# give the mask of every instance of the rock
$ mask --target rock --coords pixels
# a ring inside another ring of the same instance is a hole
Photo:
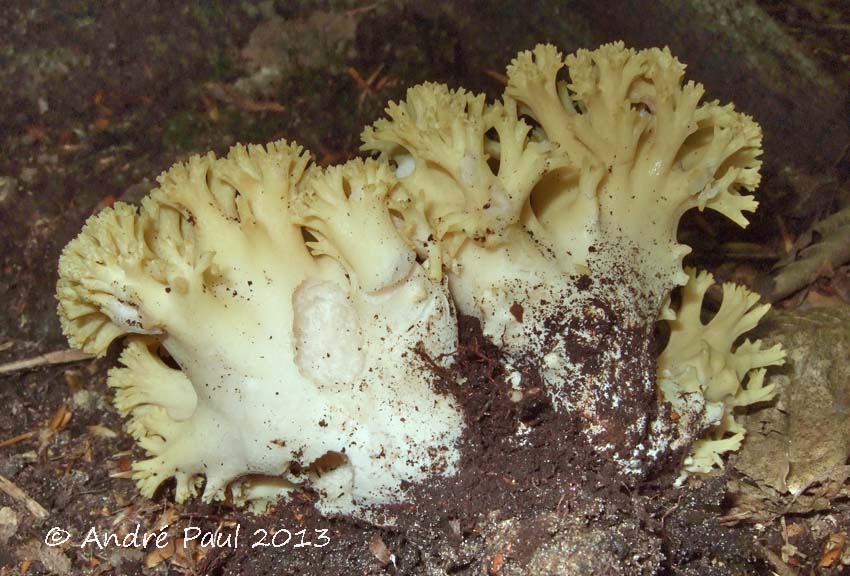
[[[17,187],[17,180],[14,178],[6,176],[0,176],[0,206],[10,200]]]
[[[768,382],[777,385],[778,399],[775,405],[747,415],[745,426],[749,432],[734,467],[765,490],[765,498],[775,500],[778,495],[789,495],[795,498],[797,506],[808,501],[797,497],[816,485],[827,487],[832,483],[837,491],[848,475],[847,459],[850,455],[850,367],[847,362],[850,351],[850,307],[831,307],[773,314],[758,331],[765,334],[766,344],[781,343],[787,352],[787,364],[768,375]],[[812,507],[819,508],[824,504],[816,499],[810,502]],[[821,500],[830,494],[821,490]]]
[[[342,12],[331,12],[317,11],[304,18],[286,19],[275,16],[259,24],[252,34],[241,55],[251,75],[238,81],[234,87],[248,97],[267,97],[273,95],[281,83],[288,78],[307,70],[335,71],[341,68],[354,43],[358,21]]]
[[[30,166],[26,166],[21,169],[20,174],[20,180],[26,184],[32,184],[38,176],[38,169],[34,167]]]
[[[17,531],[19,522],[17,514],[12,508],[6,507],[2,507],[0,510],[0,545],[5,545]]]

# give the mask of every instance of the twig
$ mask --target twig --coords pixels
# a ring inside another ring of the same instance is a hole
[[[763,260],[774,261],[778,260],[781,256],[777,251],[766,246],[760,244],[748,242],[730,242],[721,244],[721,247],[724,251],[724,257],[729,258],[748,260]]]
[[[70,349],[66,349],[42,354],[28,359],[18,360],[3,364],[0,364],[0,375],[12,373],[31,369],[47,365],[63,364],[87,360],[94,357],[78,350]]]
[[[791,252],[795,245],[795,240],[788,230],[783,218],[782,218],[780,214],[775,214],[775,219],[782,239],[784,252],[787,254]]]
[[[742,521],[747,519],[751,517],[751,513],[748,511],[742,511],[722,516],[717,519],[719,524],[722,526],[734,526]]]
[[[228,104],[233,105],[242,110],[249,112],[283,112],[286,108],[277,101],[264,101],[254,100],[243,95],[235,88],[231,86],[211,82],[204,85],[208,93],[214,98]]]
[[[779,555],[761,545],[756,544],[756,548],[760,553],[773,567],[776,572],[779,576],[798,576],[798,572],[786,564]]]
[[[379,2],[373,2],[373,3],[360,7],[356,7],[351,9],[346,12],[346,15],[350,17],[354,16],[371,11],[378,7]]]
[[[38,432],[36,431],[30,431],[15,436],[4,441],[0,442],[0,448],[4,448],[18,443],[28,439],[33,436]]]
[[[500,72],[490,69],[485,69],[484,74],[488,76],[504,86],[508,84],[509,79],[506,75]]]
[[[32,515],[39,519],[45,519],[49,515],[46,509],[42,507],[39,503],[30,497],[25,493],[16,485],[1,475],[0,476],[0,490],[16,501],[24,505]]]
[[[353,79],[360,94],[358,101],[358,108],[361,107],[366,97],[375,94],[379,91],[388,86],[395,85],[396,79],[386,76],[380,76],[386,64],[380,63],[367,78],[363,78],[359,71],[352,67],[347,67],[345,71],[347,75]]]
[[[451,384],[453,380],[449,372],[438,364],[427,352],[421,342],[412,350],[428,365],[431,371],[444,380],[447,384]]]

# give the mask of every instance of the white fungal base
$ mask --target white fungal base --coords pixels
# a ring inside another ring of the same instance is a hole
[[[264,318],[266,342],[251,342],[250,355],[226,352],[241,350],[236,343],[222,342],[217,350],[187,352],[180,343],[165,338],[162,345],[184,361],[183,372],[168,367],[146,347],[153,341],[133,340],[121,360],[127,367],[111,371],[110,384],[118,389],[118,405],[133,417],[128,428],[152,457],[134,466],[135,477],[144,495],[151,496],[164,479],[176,477],[178,502],[197,494],[202,484],[205,502],[230,497],[238,501],[266,502],[305,484],[322,493],[318,506],[325,512],[351,513],[372,505],[400,500],[402,482],[417,482],[430,475],[454,473],[458,458],[456,443],[464,423],[452,399],[434,393],[413,349],[421,344],[433,358],[453,353],[456,337],[451,308],[444,290],[431,283],[419,269],[403,283],[385,294],[347,297],[333,281],[306,283],[296,296],[295,332],[301,346],[297,364],[288,350],[274,341],[282,329],[273,313]],[[155,394],[161,384],[169,384],[177,395]],[[324,360],[315,356],[317,350],[327,351]]]

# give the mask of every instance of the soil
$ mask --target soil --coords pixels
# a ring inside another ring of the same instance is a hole
[[[47,511],[43,519],[4,492],[0,492],[0,574],[181,574],[462,575],[625,574],[710,575],[793,573],[841,574],[840,562],[820,567],[830,536],[850,526],[850,503],[841,500],[795,521],[812,526],[833,523],[834,530],[810,530],[795,543],[799,553],[781,561],[788,533],[778,521],[768,525],[731,521],[727,483],[734,471],[676,489],[674,462],[637,482],[623,482],[603,455],[595,454],[578,433],[581,422],[556,418],[541,386],[530,385],[519,402],[509,401],[499,351],[483,337],[475,320],[461,317],[461,346],[452,375],[421,359],[440,387],[457,396],[470,425],[463,439],[463,475],[411,490],[410,504],[386,508],[375,522],[322,517],[313,506],[315,495],[306,492],[260,516],[222,504],[173,504],[173,487],[165,486],[152,501],[139,496],[127,473],[138,452],[111,403],[105,379],[118,350],[102,358],[0,374],[0,474]],[[0,11],[0,260],[0,364],[66,348],[54,310],[57,255],[90,214],[118,200],[135,201],[145,194],[158,173],[191,154],[211,150],[221,153],[236,142],[265,142],[284,137],[301,142],[325,165],[356,155],[360,129],[378,116],[388,100],[402,98],[406,87],[427,79],[497,95],[501,90],[499,75],[513,54],[537,41],[564,39],[564,47],[606,39],[605,21],[590,22],[547,3],[528,9],[521,27],[512,8],[499,10],[491,3],[286,2],[282,1],[186,3],[180,7],[137,0],[56,2],[8,0]],[[688,216],[680,233],[696,246],[692,262],[715,268],[719,277],[749,281],[769,267],[764,258],[724,260],[719,238],[732,238],[772,249],[836,206],[849,159],[839,154],[817,169],[780,148],[765,170],[763,206],[753,231],[741,234],[713,217]],[[781,34],[799,43],[801,54],[831,82],[845,86],[848,79],[847,18],[839,1],[764,2],[765,15]],[[91,527],[125,536],[136,528],[156,530],[167,524],[168,547],[79,546]],[[198,540],[180,540],[188,526],[241,538],[238,546],[201,546]],[[73,534],[68,544],[50,549],[42,544],[53,526]],[[295,34],[313,47],[300,56],[275,39]],[[261,74],[270,59],[282,63],[273,82]],[[13,512],[15,529],[4,539],[4,506]],[[730,10],[757,10],[757,4],[729,1]],[[813,104],[796,93],[788,112]],[[787,231],[771,216],[788,208]],[[734,73],[719,90],[734,91]],[[814,151],[818,142],[805,140],[799,146]],[[494,28],[504,34],[492,49]],[[654,43],[667,43],[662,29]]]

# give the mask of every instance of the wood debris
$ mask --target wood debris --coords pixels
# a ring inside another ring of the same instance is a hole
[[[489,573],[494,575],[499,573],[513,545],[509,542],[504,545],[496,554],[491,561],[489,569]]]
[[[14,361],[0,365],[0,375],[23,371],[49,365],[63,364],[88,360],[95,356],[73,349],[66,349],[43,354],[30,358]]]
[[[213,98],[247,112],[282,112],[286,109],[281,103],[269,100],[256,100],[245,96],[238,91],[235,87],[228,85],[210,82],[205,84],[204,87],[209,95]]]
[[[778,262],[775,275],[760,289],[766,299],[771,302],[780,300],[810,285],[821,276],[831,275],[833,271],[850,260],[850,207],[847,207],[818,222],[808,231],[798,238],[795,248],[786,260]]]
[[[26,440],[30,438],[35,435],[38,431],[29,431],[17,435],[2,441],[0,441],[0,448],[4,448],[18,443]]]
[[[48,425],[49,430],[54,433],[60,431],[66,427],[70,421],[74,413],[63,404],[53,415]]]
[[[31,515],[41,520],[47,518],[49,514],[45,508],[27,494],[11,481],[0,474],[0,490],[6,494],[11,498],[25,507]]]

